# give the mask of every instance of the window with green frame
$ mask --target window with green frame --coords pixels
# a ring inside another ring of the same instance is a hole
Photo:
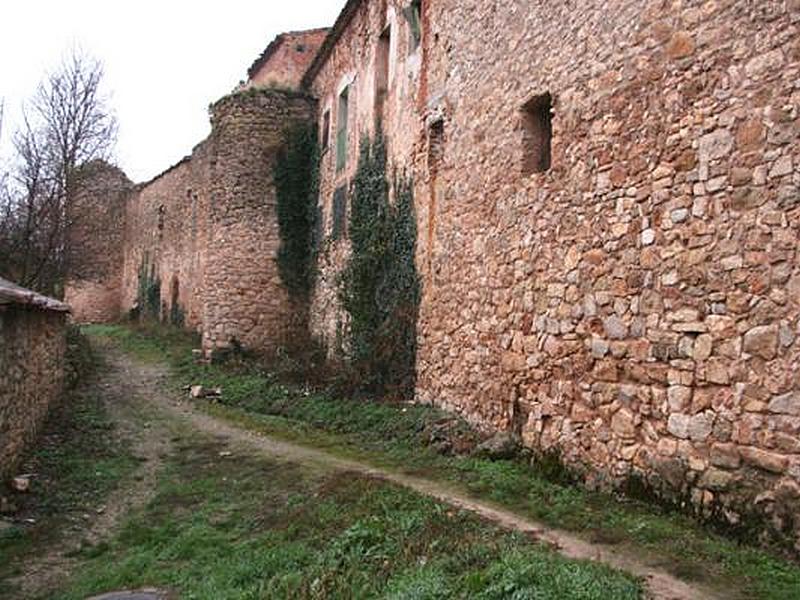
[[[336,168],[337,172],[342,171],[345,167],[347,163],[348,118],[349,106],[349,86],[343,89],[339,96],[337,119],[336,159]]]
[[[422,34],[421,18],[422,6],[422,0],[412,0],[410,4],[403,9],[403,13],[409,24],[409,53],[414,52],[420,45]]]

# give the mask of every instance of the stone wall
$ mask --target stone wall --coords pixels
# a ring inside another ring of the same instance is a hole
[[[163,321],[174,321],[198,331],[202,325],[203,301],[203,277],[207,242],[205,145],[200,144],[193,154],[148,183],[138,187],[128,200],[125,218],[124,261],[122,267],[122,310],[126,313],[135,308],[144,316],[153,318],[154,307]],[[158,299],[153,307],[142,301],[142,286],[146,285],[145,280],[159,287]]]
[[[315,105],[307,96],[299,93],[264,90],[247,92],[225,98],[213,106],[213,130],[208,142],[214,158],[210,161],[208,184],[209,204],[208,214],[209,232],[204,282],[203,345],[207,350],[228,347],[235,341],[247,347],[270,351],[286,344],[289,339],[303,333],[295,329],[304,322],[290,304],[288,294],[280,279],[276,259],[280,242],[277,221],[273,170],[275,158],[285,138],[285,132],[298,122],[306,123],[313,117]]]
[[[65,301],[74,306],[73,319],[80,323],[115,321],[120,316],[121,296],[121,285],[120,266],[123,260],[123,243],[126,202],[133,185],[122,171],[101,161],[93,161],[82,168],[78,175],[75,193],[67,207],[70,224],[68,245],[67,266],[70,277],[65,289]]]
[[[564,3],[523,0],[422,2],[420,45],[415,46],[404,0],[350,0],[302,81],[317,102],[316,117],[324,141],[320,178],[323,240],[310,312],[310,331],[334,353],[348,322],[338,303],[338,276],[349,252],[346,229],[334,236],[334,195],[351,187],[361,138],[374,135],[380,121],[388,142],[389,172],[413,175],[418,232],[417,266],[424,282],[418,334],[417,399],[457,411],[484,427],[514,431],[531,449],[556,453],[593,486],[610,487],[641,478],[654,490],[735,522],[750,511],[770,518],[776,529],[790,530],[800,522],[800,264],[796,250],[800,233],[800,46],[798,1],[664,0]],[[161,316],[177,301],[189,325],[202,331],[206,351],[236,343],[263,349],[279,345],[298,321],[278,277],[275,259],[278,242],[271,165],[287,124],[314,116],[314,102],[299,93],[252,90],[224,99],[213,106],[213,133],[187,160],[133,193],[126,209],[122,310],[135,306],[142,269],[160,279]],[[347,161],[335,164],[340,95],[348,89]]]
[[[59,400],[62,390],[64,369],[66,306],[54,301],[38,302],[46,300],[0,279],[0,481],[12,475],[24,450],[34,439],[47,414],[49,407]]]
[[[800,263],[797,252],[800,229],[800,34],[800,5],[793,1],[629,2],[450,1],[431,4],[429,22],[437,25],[425,80],[442,85],[445,114],[443,152],[437,178],[445,184],[433,218],[420,220],[420,243],[430,253],[420,265],[425,281],[419,336],[418,399],[460,411],[476,422],[518,432],[529,447],[558,453],[593,485],[612,486],[636,475],[667,495],[685,497],[706,514],[716,512],[735,522],[746,511],[769,516],[776,527],[790,529],[800,522],[800,294]],[[553,100],[552,168],[542,173],[525,174],[524,108],[532,98],[549,93]]]
[[[311,92],[318,101],[317,117],[320,141],[325,138],[324,127],[328,125],[327,146],[322,152],[320,170],[320,198],[322,242],[318,259],[318,275],[313,295],[310,319],[312,334],[326,346],[330,354],[336,353],[343,332],[347,327],[347,315],[342,310],[338,297],[339,274],[349,255],[349,246],[346,224],[349,213],[349,198],[345,202],[343,217],[345,225],[341,236],[334,235],[334,196],[338,190],[349,191],[357,167],[360,145],[365,137],[374,138],[379,124],[386,138],[389,157],[388,173],[412,173],[412,166],[425,142],[423,125],[416,106],[422,101],[421,68],[424,46],[412,49],[409,36],[409,25],[401,11],[408,2],[393,0],[386,2],[350,2],[356,7],[350,12],[346,9],[333,31],[341,30],[329,54],[312,67]],[[347,139],[347,159],[343,168],[337,168],[337,132],[339,128],[339,96],[346,87],[348,91]],[[388,32],[388,54],[382,54],[380,38]]]
[[[90,169],[81,180],[71,237],[78,260],[68,282],[68,296],[74,300],[79,320],[113,320],[130,313],[171,323],[201,332],[206,352],[236,344],[264,351],[273,350],[296,337],[303,322],[291,304],[278,274],[276,259],[279,241],[273,180],[273,162],[287,131],[295,122],[309,122],[316,106],[305,94],[267,89],[251,89],[225,97],[212,107],[212,134],[184,159],[149,182],[134,187],[117,185],[125,177],[112,167]]]

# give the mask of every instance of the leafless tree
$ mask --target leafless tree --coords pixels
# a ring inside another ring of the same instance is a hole
[[[78,50],[74,50],[66,56],[57,70],[47,73],[30,102],[23,107],[22,123],[13,136],[14,156],[10,175],[5,185],[6,207],[0,214],[0,275],[17,281],[23,285],[56,295],[61,294],[65,268],[65,245],[68,226],[68,204],[77,168],[94,159],[108,159],[116,142],[117,122],[102,88],[103,68],[100,62]]]

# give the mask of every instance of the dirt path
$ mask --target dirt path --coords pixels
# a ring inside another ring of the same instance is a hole
[[[224,439],[235,449],[250,452],[257,450],[272,458],[276,458],[317,467],[323,470],[347,470],[386,480],[438,499],[455,507],[473,512],[504,527],[526,533],[556,548],[561,554],[570,558],[593,560],[632,573],[644,579],[649,597],[666,600],[697,600],[718,597],[709,591],[679,580],[655,564],[636,556],[622,552],[618,547],[588,542],[567,532],[551,528],[486,502],[473,499],[441,483],[375,468],[365,463],[344,459],[316,449],[282,441],[242,429],[200,411],[189,402],[170,393],[167,369],[163,366],[134,362],[114,348],[107,348],[106,355],[112,367],[111,386],[118,385],[123,381],[133,400],[141,402],[153,409],[161,410],[195,429]],[[165,450],[148,436],[149,444],[154,444],[145,454],[152,455]]]
[[[144,505],[154,493],[158,471],[165,456],[171,452],[171,435],[168,429],[156,420],[147,421],[147,415],[141,412],[150,401],[142,395],[151,392],[151,384],[145,383],[147,375],[136,366],[126,362],[120,355],[111,353],[112,363],[97,378],[89,382],[81,393],[94,395],[101,399],[115,427],[113,434],[130,444],[132,453],[139,460],[140,465],[125,484],[110,494],[98,513],[92,515],[85,525],[69,532],[42,554],[25,561],[19,574],[9,580],[10,584],[20,590],[20,598],[37,597],[59,586],[77,566],[76,552],[87,544],[94,545],[107,538],[127,513]]]

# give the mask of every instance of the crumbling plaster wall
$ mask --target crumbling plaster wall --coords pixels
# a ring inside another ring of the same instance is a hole
[[[421,227],[420,244],[431,247],[430,262],[421,262],[425,286],[419,332],[418,399],[456,410],[481,423],[518,432],[529,447],[559,452],[567,463],[583,469],[590,484],[608,485],[638,474],[667,493],[685,496],[705,512],[720,510],[733,521],[744,511],[762,511],[779,527],[800,522],[800,263],[797,252],[800,229],[800,39],[798,2],[612,2],[553,3],[520,1],[487,2],[452,0],[433,4],[431,22],[457,24],[441,28],[429,62],[428,81],[444,81],[447,108],[444,159],[439,177],[446,181],[434,228]],[[552,168],[544,174],[522,175],[522,107],[531,97],[550,91],[554,99]]]

